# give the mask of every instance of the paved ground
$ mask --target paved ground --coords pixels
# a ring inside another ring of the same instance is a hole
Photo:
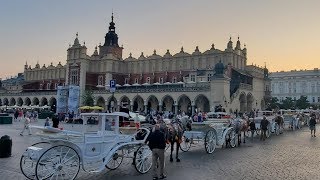
[[[178,163],[171,163],[166,158],[166,173],[168,176],[167,180],[178,179],[189,180],[233,179],[231,180],[251,179],[320,179],[320,156],[318,155],[320,151],[320,135],[316,138],[311,138],[307,128],[293,132],[285,131],[283,135],[277,136],[273,135],[263,143],[257,139],[242,146],[231,149],[218,149],[212,154],[206,154],[202,144],[192,147],[190,151],[185,153],[181,153],[182,162]],[[21,173],[19,165],[20,156],[27,147],[39,139],[33,135],[31,136],[26,135],[22,137],[18,135],[22,127],[22,122],[14,122],[14,125],[0,125],[0,136],[7,134],[13,138],[13,151],[12,157],[8,158],[0,159],[0,179],[12,179],[16,180],[25,179]],[[147,180],[151,179],[151,172],[144,175],[138,173],[127,159],[117,170],[111,171],[106,170],[99,174],[87,174],[82,171],[78,176],[79,180],[89,179],[93,180],[98,179],[127,180],[132,180],[136,179],[143,180]],[[65,128],[72,128],[68,125],[64,125]],[[39,124],[43,125],[44,121]]]

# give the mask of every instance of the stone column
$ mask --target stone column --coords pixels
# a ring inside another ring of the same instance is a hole
[[[159,112],[162,112],[162,103],[159,103]]]
[[[130,101],[129,109],[132,113],[133,109],[133,103],[134,102]]]
[[[178,104],[173,105],[175,106],[175,115],[179,114],[178,113]]]
[[[147,105],[144,105],[144,111],[146,115],[147,113]]]
[[[192,104],[192,114],[191,112],[192,116],[195,114],[195,106],[196,105]]]

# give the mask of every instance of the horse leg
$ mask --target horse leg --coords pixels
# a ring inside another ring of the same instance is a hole
[[[173,153],[174,145],[174,141],[171,141],[171,149],[170,158],[170,162],[173,162],[172,153]]]
[[[241,141],[241,132],[239,132],[238,135],[238,144],[240,147]]]
[[[246,140],[246,134],[245,136],[246,131],[243,131],[244,137],[244,143],[243,141],[244,145],[246,143],[245,138]]]
[[[181,160],[179,159],[179,155],[180,141],[179,143],[180,139],[178,139],[176,143],[176,162],[180,162]]]

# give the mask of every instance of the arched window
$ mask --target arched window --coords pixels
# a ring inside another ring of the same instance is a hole
[[[98,78],[98,85],[103,86],[103,75],[99,75]]]

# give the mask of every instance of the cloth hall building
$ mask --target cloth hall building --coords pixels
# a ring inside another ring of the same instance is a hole
[[[212,111],[215,106],[221,105],[229,112],[245,112],[257,109],[265,109],[266,102],[270,96],[270,81],[267,68],[247,64],[247,47],[242,48],[239,37],[234,47],[231,37],[224,50],[215,49],[214,44],[202,53],[197,46],[193,52],[185,52],[183,48],[177,53],[172,53],[168,50],[164,55],[158,55],[155,49],[151,56],[145,56],[142,52],[140,57],[134,57],[130,54],[126,59],[122,57],[123,47],[119,46],[113,15],[104,43],[96,47],[92,55],[87,54],[87,47],[79,42],[78,32],[73,44],[67,50],[66,61],[57,65],[42,66],[38,63],[33,67],[26,64],[24,68],[24,80],[21,92],[13,93],[7,90],[0,93],[1,105],[48,105],[52,106],[56,104],[57,92],[57,86],[72,85],[80,86],[80,98],[86,90],[92,90],[96,105],[109,109],[118,110],[123,104],[127,104],[132,111],[147,111],[151,110],[168,111],[178,113],[183,112],[191,114],[197,111],[207,112]],[[116,80],[117,88],[113,95],[107,88],[111,79]]]

